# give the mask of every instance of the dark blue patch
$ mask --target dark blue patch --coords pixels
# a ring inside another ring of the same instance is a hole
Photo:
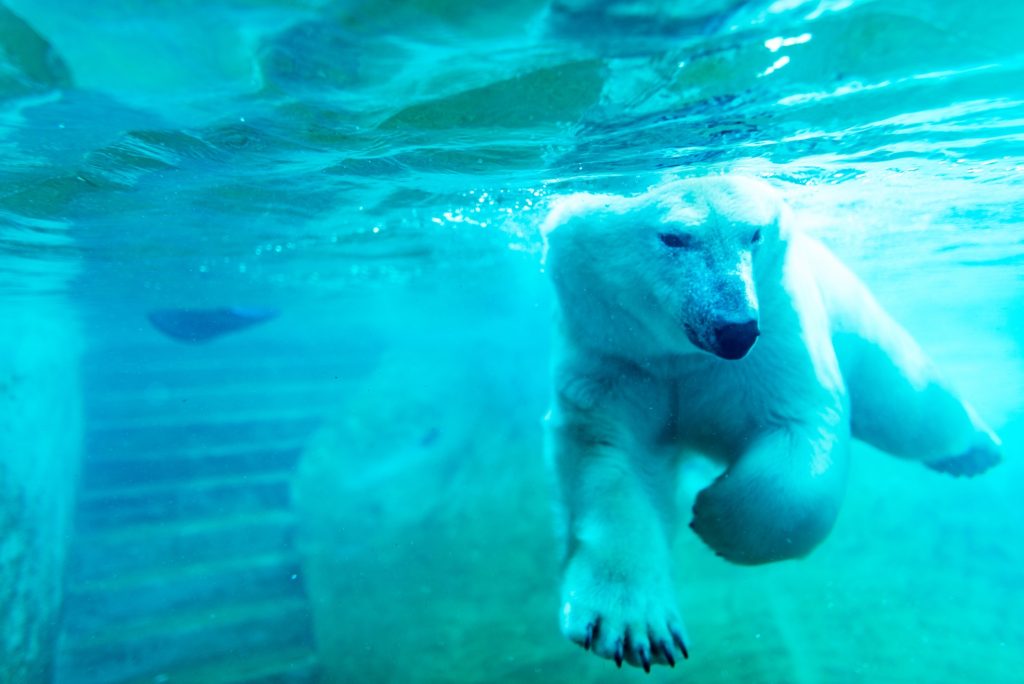
[[[259,307],[220,307],[207,309],[163,309],[151,311],[147,314],[148,320],[156,329],[172,339],[190,343],[203,343],[228,333],[242,330],[269,320],[277,316],[278,311]]]

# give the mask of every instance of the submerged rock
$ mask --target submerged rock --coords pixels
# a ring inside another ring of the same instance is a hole
[[[488,292],[475,306],[467,302],[472,292],[440,304],[435,293],[391,299],[387,318],[396,328],[390,350],[372,374],[345,394],[344,403],[308,445],[295,476],[293,498],[300,528],[299,543],[325,681],[387,681],[420,682],[519,681],[562,649],[550,612],[556,567],[547,480],[541,455],[540,422],[546,394],[545,355],[546,339],[524,315],[502,310],[500,293]],[[539,679],[571,681],[571,674],[564,677],[534,676]]]

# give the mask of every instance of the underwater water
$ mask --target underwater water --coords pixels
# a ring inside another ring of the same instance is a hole
[[[352,2],[324,0],[2,0],[0,24],[0,681],[89,684],[139,682],[619,682],[649,678],[694,682],[1019,682],[1024,671],[1024,465],[1024,3],[906,0],[525,1],[494,4],[439,0]],[[764,177],[783,194],[807,227],[861,277],[1004,441],[1005,463],[975,479],[954,479],[856,444],[846,502],[830,537],[806,559],[756,567],[734,566],[715,556],[683,523],[674,546],[675,585],[692,642],[688,661],[647,674],[593,657],[559,634],[559,554],[540,424],[548,405],[552,295],[542,264],[540,227],[551,199],[580,189],[630,195],[671,177],[728,173]]]

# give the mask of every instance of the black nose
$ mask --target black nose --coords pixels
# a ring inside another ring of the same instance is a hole
[[[735,360],[744,357],[751,349],[760,333],[757,321],[752,320],[742,323],[731,323],[720,326],[715,329],[716,353],[719,357],[730,360]]]

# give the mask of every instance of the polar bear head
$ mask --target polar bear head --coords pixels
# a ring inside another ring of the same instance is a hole
[[[707,352],[732,361],[748,354],[760,334],[759,285],[772,270],[778,283],[784,233],[781,228],[784,206],[768,183],[748,178],[722,176],[672,181],[634,197],[580,193],[557,199],[541,230],[545,237],[545,266],[554,281],[565,322],[590,345],[610,347],[629,346],[633,352],[660,354]]]

